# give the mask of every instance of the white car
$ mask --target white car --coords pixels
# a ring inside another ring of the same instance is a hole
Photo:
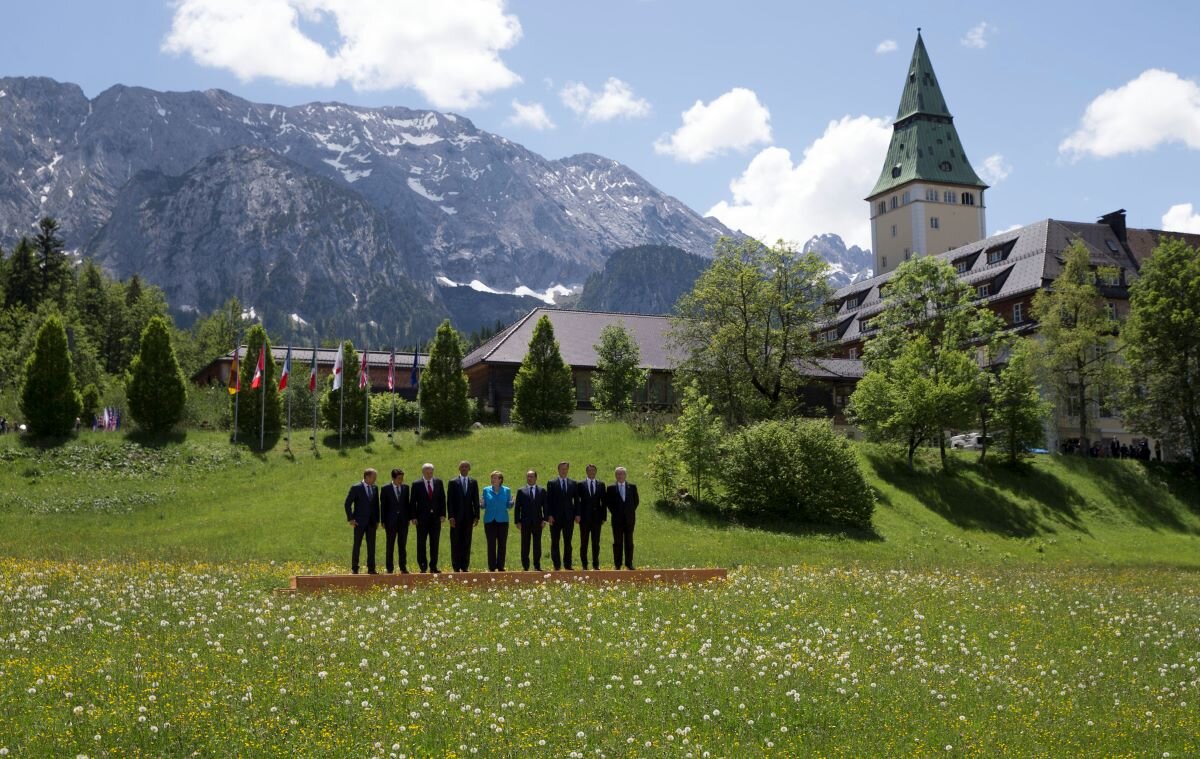
[[[983,448],[984,440],[984,434],[977,432],[971,432],[952,436],[951,435],[950,442],[952,449],[971,450],[979,450]],[[986,441],[990,444],[992,440]]]

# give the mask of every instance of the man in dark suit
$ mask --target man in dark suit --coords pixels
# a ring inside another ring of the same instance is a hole
[[[597,469],[594,464],[587,464],[586,471],[587,478],[577,484],[578,521],[580,532],[580,553],[581,569],[586,570],[588,566],[588,549],[590,541],[593,569],[599,570],[599,557],[601,529],[607,518],[607,510],[605,504],[605,483],[596,479]]]
[[[623,558],[626,569],[634,570],[633,555],[634,550],[633,535],[635,523],[636,510],[639,504],[639,499],[636,485],[626,481],[627,473],[625,467],[617,467],[614,472],[615,483],[608,486],[606,498],[608,508],[611,513],[612,521],[614,564],[616,569],[621,569]]]
[[[377,574],[375,563],[375,547],[376,531],[380,520],[379,491],[375,486],[376,470],[369,468],[363,471],[363,479],[349,489],[344,505],[347,522],[353,527],[354,537],[352,556],[352,573],[357,574],[359,570],[360,548],[365,538],[367,545],[367,564],[368,574]]]
[[[480,516],[480,493],[477,481],[469,477],[470,463],[464,460],[459,465],[459,476],[449,481],[447,497],[448,519],[450,526],[450,542],[452,566],[454,572],[468,572],[473,529],[478,523]]]
[[[396,468],[391,471],[392,482],[382,487],[380,496],[381,500],[382,520],[386,534],[386,572],[391,575],[394,570],[393,558],[395,545],[399,545],[399,566],[401,573],[407,574],[407,544],[409,529],[409,486],[403,482],[405,475],[402,469]]]
[[[514,520],[520,525],[521,535],[521,550],[522,564],[525,571],[530,570],[530,548],[532,542],[533,552],[533,566],[536,571],[541,571],[540,562],[542,546],[541,542],[542,530],[547,523],[546,490],[537,486],[537,473],[531,470],[526,473],[527,485],[518,490],[515,497]]]
[[[575,526],[578,521],[577,488],[575,481],[568,477],[569,463],[564,461],[558,464],[558,478],[550,481],[547,487],[547,505],[551,537],[551,556],[555,570],[561,570],[564,566],[568,570],[572,570],[572,539]],[[562,550],[560,554],[560,539]]]
[[[447,518],[446,496],[442,481],[434,476],[434,467],[430,462],[422,466],[422,477],[410,487],[410,511],[411,523],[417,527],[417,558],[421,572],[441,573],[437,565],[440,539],[441,525]]]

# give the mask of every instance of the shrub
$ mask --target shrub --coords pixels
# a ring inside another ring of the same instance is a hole
[[[515,424],[529,430],[547,430],[564,428],[570,425],[576,402],[571,368],[564,362],[549,318],[543,314],[535,326],[528,350],[514,381],[514,398],[511,417]]]
[[[446,319],[439,327],[430,349],[427,367],[420,377],[419,394],[424,423],[430,432],[437,434],[461,432],[471,424],[471,410],[468,398],[468,381],[462,370],[463,346],[461,338]]]
[[[377,431],[387,432],[391,429],[393,401],[393,395],[389,393],[372,394],[370,401],[371,405],[370,415],[372,428]],[[397,395],[395,399],[395,428],[399,430],[412,429],[416,427],[418,419],[418,405],[414,402],[405,400]]]
[[[184,412],[184,422],[188,428],[206,430],[229,430],[231,426],[231,411],[226,388],[218,385],[191,390],[188,394]]]
[[[153,317],[141,335],[139,353],[134,357],[126,384],[130,413],[140,428],[151,434],[162,434],[172,429],[183,417],[187,395],[186,382],[171,344],[169,323],[161,317]]]
[[[732,508],[743,515],[782,518],[795,522],[861,527],[869,527],[874,506],[874,494],[864,478],[851,443],[833,430],[828,421],[790,419],[779,421],[764,421],[742,429],[733,436],[727,449],[723,471],[726,496]]]
[[[26,360],[20,405],[27,422],[29,431],[34,437],[62,437],[71,433],[83,407],[77,388],[63,323],[58,315],[51,315],[38,331],[33,354]]]
[[[84,427],[89,428],[93,425],[96,416],[100,407],[101,394],[96,385],[90,382],[84,389],[81,395],[82,409],[82,413],[81,417]]]

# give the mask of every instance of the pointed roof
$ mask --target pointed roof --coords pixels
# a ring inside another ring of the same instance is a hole
[[[917,113],[948,118],[952,118],[939,85],[922,38],[919,29],[896,117],[897,123]]]
[[[984,189],[988,186],[979,178],[966,157],[919,30],[893,127],[893,135],[880,176],[868,199],[913,181],[924,180]]]

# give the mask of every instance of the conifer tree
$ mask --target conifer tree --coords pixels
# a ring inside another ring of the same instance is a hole
[[[420,376],[419,397],[423,424],[433,433],[452,433],[465,429],[470,422],[470,410],[467,379],[462,370],[463,348],[461,338],[447,319],[439,326],[429,352],[428,365]]]
[[[512,411],[512,422],[531,430],[546,430],[570,426],[571,417],[576,405],[571,369],[564,361],[549,318],[544,314],[535,326],[528,350],[514,381],[514,401]]]
[[[7,276],[5,284],[5,302],[7,307],[22,306],[30,311],[35,311],[39,298],[39,277],[32,244],[26,237],[22,237],[15,246],[7,262]]]
[[[36,437],[61,437],[69,434],[82,411],[82,403],[77,389],[65,330],[61,319],[57,314],[49,317],[39,330],[33,352],[26,361],[20,405],[31,433]]]
[[[240,366],[241,384],[238,414],[238,441],[256,445],[260,434],[260,421],[264,426],[264,436],[268,442],[277,439],[281,429],[281,402],[278,394],[276,369],[265,329],[260,325],[255,325],[246,334],[244,340],[247,346],[247,353]],[[264,350],[265,345],[263,380],[266,384],[266,388],[251,388],[260,352]],[[262,405],[266,401],[265,416]]]
[[[597,353],[597,367],[592,379],[593,389],[592,403],[602,416],[618,416],[631,410],[634,392],[646,382],[647,372],[639,367],[641,359],[639,345],[628,330],[621,324],[607,325],[601,332],[600,341],[594,347]]]
[[[155,435],[165,433],[175,426],[182,417],[187,399],[186,382],[172,347],[168,322],[163,317],[156,317],[149,322],[141,337],[139,353],[133,360],[127,382],[126,390],[130,413],[136,423],[145,431]]]
[[[65,252],[65,243],[59,235],[60,228],[57,221],[50,217],[44,217],[39,221],[38,230],[33,240],[33,244],[36,250],[36,263],[39,274],[39,299],[52,299],[61,306],[64,304],[67,286],[71,280],[70,262]]]

